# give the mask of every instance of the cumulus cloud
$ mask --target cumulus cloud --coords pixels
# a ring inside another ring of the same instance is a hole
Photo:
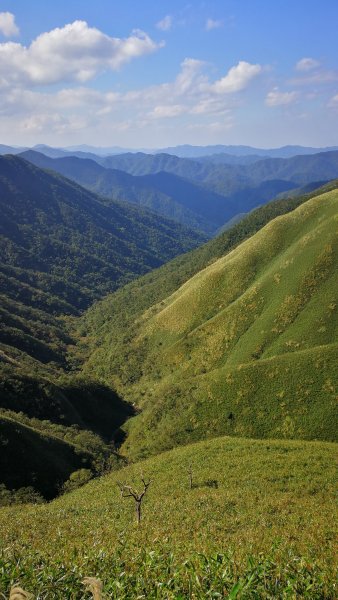
[[[21,85],[11,85],[2,89],[0,108],[0,127],[4,136],[12,137],[13,128],[23,143],[50,142],[51,138],[61,144],[72,140],[73,133],[79,139],[83,136],[92,135],[93,139],[113,137],[119,132],[135,136],[139,132],[142,137],[146,129],[154,135],[169,128],[171,119],[179,119],[177,128],[181,131],[200,126],[207,132],[213,130],[210,122],[215,124],[215,135],[219,135],[222,129],[231,127],[233,122],[233,112],[238,106],[239,101],[235,91],[242,90],[260,70],[259,65],[252,65],[245,63],[249,68],[245,69],[245,78],[242,70],[240,78],[237,70],[239,65],[232,67],[222,79],[215,81],[210,76],[210,65],[203,61],[187,57],[182,63],[180,70],[175,79],[159,84],[124,92],[120,91],[101,91],[83,84],[52,91],[44,91]],[[229,82],[220,87],[219,82],[225,80]],[[233,69],[237,75],[237,79],[233,74]]]
[[[156,25],[157,28],[163,31],[167,31],[171,29],[173,24],[173,17],[169,15],[166,15],[163,19],[159,21]]]
[[[296,69],[297,71],[306,72],[310,71],[319,67],[321,63],[317,60],[312,58],[304,58],[300,60],[299,60],[296,65]]]
[[[79,20],[65,26],[40,35],[27,47],[17,43],[9,42],[0,44],[0,82],[2,86],[14,84],[32,85],[51,84],[66,81],[86,82],[105,70],[117,70],[133,59],[157,50],[162,45],[155,43],[146,33],[135,29],[129,37],[123,39],[110,37],[97,29],[89,27],[86,22]]]
[[[200,60],[189,58],[185,58],[181,65],[181,70],[176,79],[174,84],[175,92],[181,94],[185,94],[192,90],[196,93],[198,91],[205,85],[207,84],[207,78],[201,73],[205,65],[205,62]]]
[[[19,34],[19,29],[16,24],[15,21],[15,17],[12,13],[8,12],[0,12],[0,33],[2,33],[5,37],[9,37],[14,36]]]
[[[192,114],[201,115],[211,115],[216,114],[220,115],[228,113],[230,108],[229,104],[225,104],[223,98],[216,97],[207,95],[201,99],[193,106],[191,110]]]
[[[228,72],[227,75],[215,82],[212,87],[215,92],[220,94],[227,93],[234,93],[245,89],[254,78],[262,72],[262,66],[258,64],[251,64],[241,60],[237,65],[232,67]]]
[[[214,29],[221,28],[223,25],[223,21],[221,20],[215,20],[211,18],[208,18],[206,21],[205,27],[206,31],[210,31]]]
[[[273,90],[268,93],[265,102],[266,105],[270,107],[290,105],[296,101],[298,97],[298,93],[294,91],[290,92],[280,92],[278,88],[274,88]]]

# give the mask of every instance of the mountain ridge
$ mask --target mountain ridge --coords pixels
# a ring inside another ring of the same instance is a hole
[[[332,389],[325,381],[334,383],[333,366],[337,356],[334,309],[334,269],[336,246],[333,216],[337,215],[338,192],[334,191],[318,195],[302,204],[292,212],[271,221],[256,234],[199,272],[170,295],[140,314],[132,327],[125,332],[129,340],[129,350],[121,365],[113,350],[108,350],[110,342],[109,325],[105,326],[107,332],[102,344],[90,357],[87,370],[112,379],[124,396],[142,408],[141,413],[125,425],[128,435],[122,450],[135,458],[207,436],[229,434],[262,437],[299,436],[334,440],[336,435],[332,429]],[[292,400],[293,380],[299,380],[301,387],[299,412]],[[267,385],[276,393],[277,403],[271,405]],[[259,402],[271,415],[265,418],[259,416]],[[309,405],[304,389],[313,390],[313,404]],[[248,405],[248,389],[255,395],[255,406]],[[285,403],[284,424],[281,414],[278,418],[278,405]],[[315,367],[316,361],[324,356],[320,369]],[[205,403],[208,394],[212,394],[212,404]],[[276,381],[268,381],[274,371],[280,374],[274,376]],[[224,418],[216,418],[221,406]],[[221,377],[218,381],[217,368]]]
[[[320,180],[329,180],[338,175],[338,152],[335,151],[289,158],[270,158],[243,165],[233,164],[217,164],[210,161],[200,161],[181,158],[164,154],[148,155],[140,153],[111,156],[100,160],[100,164],[92,160],[74,157],[48,158],[31,150],[20,155],[40,167],[52,169],[71,179],[106,198],[144,205],[162,215],[167,216],[193,228],[199,229],[210,235],[217,231],[238,214],[245,213],[277,196]]]

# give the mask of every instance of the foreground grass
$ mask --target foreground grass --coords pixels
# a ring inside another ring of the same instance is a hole
[[[334,454],[336,446],[329,443],[219,438],[178,449],[127,467],[118,472],[91,482],[84,487],[47,505],[9,508],[0,510],[0,592],[7,594],[11,584],[18,581],[38,598],[86,598],[81,580],[87,575],[101,577],[107,596],[114,598],[334,598]],[[136,526],[132,501],[120,497],[117,481],[138,486],[140,472],[153,479],[144,501],[142,523]],[[188,469],[192,465],[194,487],[190,489]]]

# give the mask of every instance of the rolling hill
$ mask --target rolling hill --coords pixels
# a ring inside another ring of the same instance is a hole
[[[12,507],[0,509],[0,590],[8,597],[10,585],[18,582],[36,597],[81,598],[85,592],[82,581],[85,576],[101,578],[105,596],[121,600],[144,597],[171,600],[182,598],[255,598],[283,600],[287,597],[319,600],[335,598],[335,508],[334,499],[335,470],[334,466],[335,444],[277,440],[249,440],[224,437],[176,449],[96,480],[76,491],[43,506]],[[131,485],[140,490],[140,470],[150,485],[142,505],[142,519],[139,527],[135,522],[133,499],[121,497],[118,484]],[[194,482],[190,488],[190,468]]]
[[[114,598],[241,598],[334,600],[335,594],[334,454],[337,346],[336,291],[338,181],[306,194],[275,201],[258,208],[213,240],[134,280],[92,305],[79,319],[77,315],[103,291],[84,284],[81,269],[61,276],[62,252],[90,260],[89,243],[104,241],[118,223],[124,205],[104,206],[91,193],[66,180],[36,168],[19,158],[17,169],[25,177],[13,179],[7,164],[1,179],[6,220],[2,233],[8,263],[2,267],[6,287],[2,309],[4,343],[0,350],[2,365],[0,384],[1,469],[0,498],[0,511],[0,593],[7,597],[11,586],[18,583],[37,597],[83,597],[83,577],[100,577],[105,595]],[[150,484],[142,504],[142,522],[135,524],[135,507],[129,489],[141,491],[141,477]],[[162,220],[166,238],[174,237],[175,224]],[[52,499],[60,491],[83,487],[40,506],[41,498]],[[86,279],[104,281],[104,270]],[[119,457],[110,441],[112,436],[121,449]],[[178,230],[191,240],[195,234],[182,228]],[[88,478],[118,470],[87,483]]]
[[[334,418],[337,348],[335,284],[336,280],[336,228],[338,193],[334,190],[316,196],[304,202],[293,211],[271,221],[253,236],[201,270],[184,284],[151,302],[151,288],[139,281],[138,307],[130,306],[130,325],[124,322],[124,339],[128,339],[128,347],[123,351],[117,342],[119,335],[114,309],[123,296],[118,294],[93,308],[86,316],[90,335],[95,339],[94,326],[103,341],[101,347],[94,351],[87,365],[88,371],[112,381],[125,398],[137,403],[142,412],[127,424],[128,435],[122,451],[134,457],[158,452],[189,441],[224,434],[258,437],[282,437],[335,440]],[[154,288],[160,286],[161,276],[153,273]],[[234,228],[245,228],[245,219]]]

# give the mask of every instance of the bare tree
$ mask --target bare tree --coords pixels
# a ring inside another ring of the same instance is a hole
[[[132,497],[135,502],[135,506],[137,523],[139,524],[141,520],[141,507],[142,501],[149,487],[151,481],[150,479],[147,483],[143,475],[141,477],[141,481],[143,485],[143,491],[139,492],[130,486],[124,484],[118,483],[121,493],[121,497],[124,498]]]

